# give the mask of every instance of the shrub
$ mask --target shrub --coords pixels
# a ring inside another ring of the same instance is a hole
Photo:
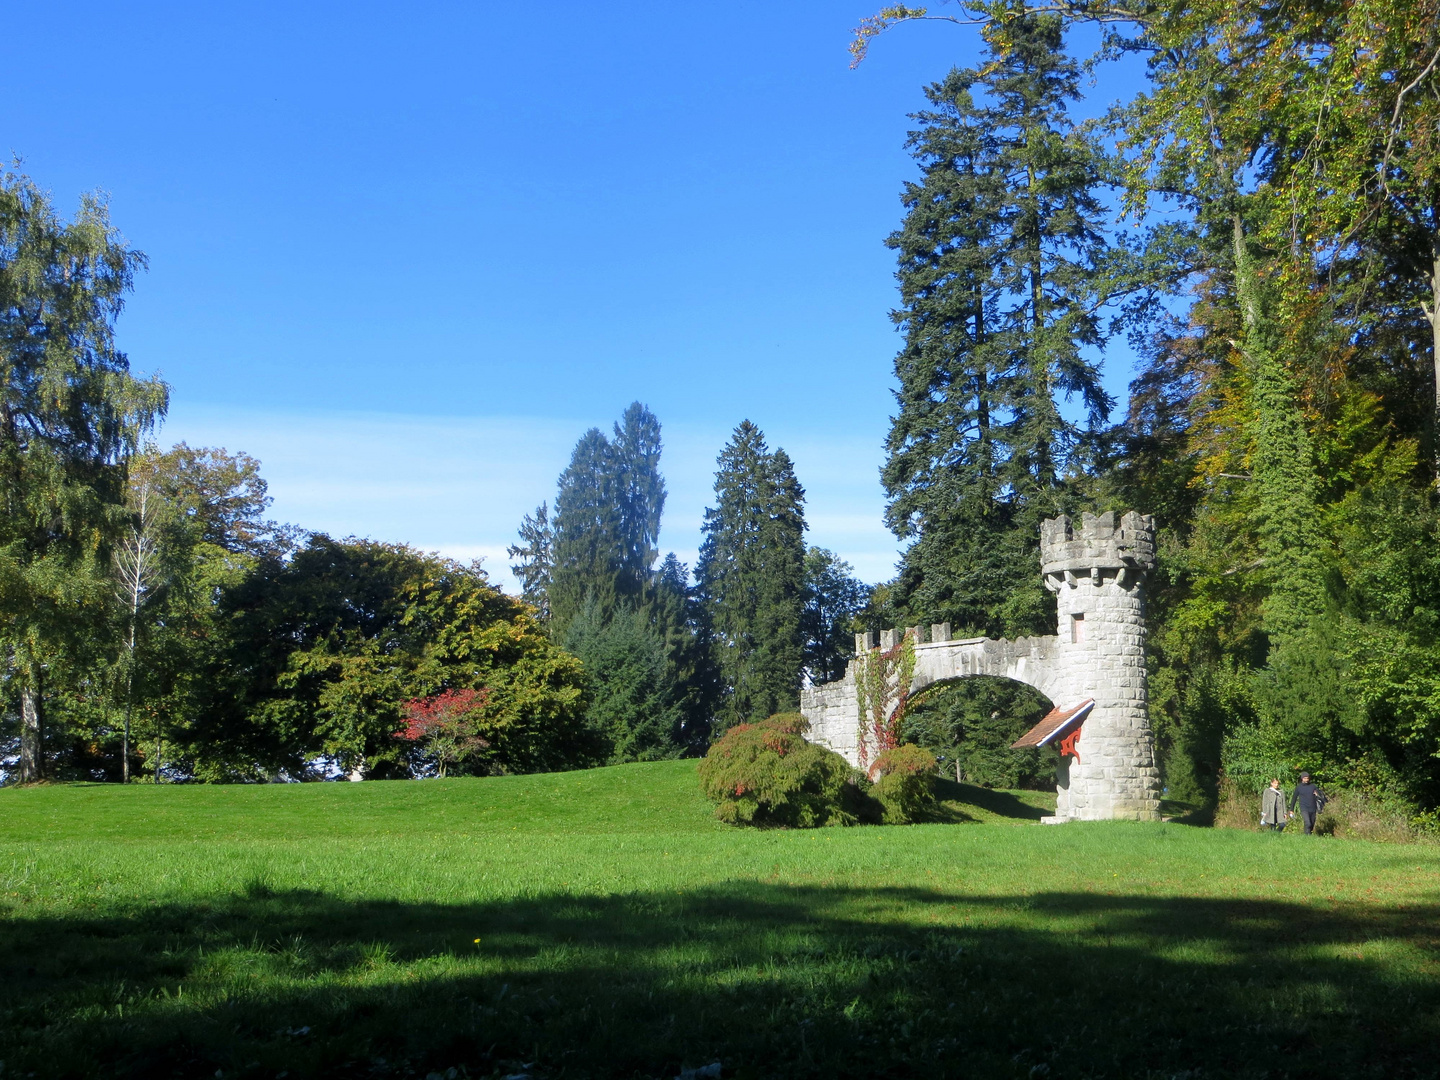
[[[716,803],[716,816],[725,823],[801,827],[854,824],[859,817],[853,808],[857,801],[849,765],[840,755],[806,741],[802,735],[809,725],[800,714],[777,714],[762,722],[737,724],[712,746],[698,768],[704,794]]]
[[[886,824],[908,824],[920,819],[934,810],[936,804],[933,790],[938,762],[933,754],[915,745],[904,744],[885,751],[876,759],[875,766],[880,776],[869,794],[882,806],[883,820]]]
[[[487,687],[480,690],[467,689],[451,690],[426,698],[407,701],[403,707],[403,715],[407,725],[396,734],[398,738],[423,745],[441,778],[446,777],[449,767],[463,762],[488,749],[489,743],[478,734],[491,695]]]
[[[1408,808],[1391,803],[1382,798],[1362,792],[1347,791],[1331,796],[1316,822],[1315,831],[1318,835],[1396,843],[1412,842],[1423,837],[1411,823]],[[1299,824],[1298,816],[1293,824]]]

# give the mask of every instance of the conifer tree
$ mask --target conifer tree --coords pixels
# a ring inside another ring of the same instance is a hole
[[[608,746],[609,760],[614,763],[678,757],[684,751],[682,687],[672,679],[665,641],[641,611],[622,606],[605,619],[592,595],[569,625],[564,648],[583,663],[591,696],[585,719]]]
[[[804,492],[795,477],[791,461],[782,449],[769,451],[761,430],[744,420],[719,456],[715,485],[716,506],[705,511],[704,534],[697,575],[711,649],[723,689],[716,723],[719,729],[796,708],[804,661],[802,628],[805,598]]]
[[[614,427],[612,442],[618,515],[619,554],[624,592],[633,597],[638,596],[650,581],[658,552],[656,548],[666,496],[665,484],[658,468],[662,447],[660,422],[644,405],[634,401]]]
[[[1085,351],[1104,340],[1097,311],[1107,302],[1106,265],[1110,250],[1098,225],[1103,210],[1095,195],[1103,156],[1066,118],[1067,103],[1078,98],[1078,67],[1064,55],[1059,18],[1027,14],[1010,24],[1007,48],[993,47],[981,68],[957,71],[925,91],[934,108],[920,114],[909,144],[923,168],[922,179],[905,188],[906,220],[887,242],[898,251],[902,308],[893,315],[907,337],[896,362],[898,411],[893,420],[883,481],[890,499],[886,520],[899,537],[913,541],[904,558],[894,600],[907,615],[1004,635],[1044,630],[1054,616],[1034,573],[1039,519],[1065,509],[1076,497],[1066,477],[1084,432],[1061,415],[1057,396],[1078,396],[1094,426],[1104,419],[1111,404]]]
[[[554,537],[549,518],[548,503],[542,502],[535,512],[524,517],[518,530],[520,543],[507,547],[507,556],[518,561],[511,564],[511,570],[521,585],[523,598],[537,609],[543,623],[549,619],[549,596],[554,560],[553,544]]]
[[[561,636],[591,595],[599,606],[600,617],[607,619],[622,604],[636,609],[644,603],[658,553],[656,546],[666,493],[658,467],[661,450],[660,423],[647,408],[636,401],[613,428],[613,440],[594,428],[582,435],[558,484],[553,530],[553,561],[547,593],[553,628]]]
[[[709,737],[709,723],[718,694],[718,680],[704,627],[704,616],[698,589],[691,585],[689,567],[672,552],[667,554],[655,576],[653,589],[647,608],[650,623],[665,645],[668,679],[673,686],[684,717],[681,738],[686,746],[703,748]]]

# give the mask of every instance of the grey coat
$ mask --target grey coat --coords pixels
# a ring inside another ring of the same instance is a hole
[[[1261,824],[1268,826],[1285,824],[1287,820],[1286,800],[1283,791],[1273,788],[1267,787],[1262,796]]]

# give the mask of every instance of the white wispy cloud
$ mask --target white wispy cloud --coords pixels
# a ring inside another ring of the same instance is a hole
[[[438,417],[375,413],[304,414],[180,404],[164,427],[161,440],[244,450],[259,459],[274,501],[273,516],[311,530],[407,543],[464,560],[481,558],[493,581],[509,591],[517,591],[504,548],[515,541],[519,520],[542,501],[553,501],[556,480],[586,422],[514,416]],[[807,493],[808,542],[828,547],[850,561],[864,580],[879,581],[892,576],[897,547],[881,520],[883,501],[876,478],[881,452],[876,439],[813,437],[772,429],[769,442],[790,452]],[[666,423],[662,468],[669,492],[660,545],[693,566],[700,545],[703,510],[711,502],[715,457],[731,432],[722,427]]]

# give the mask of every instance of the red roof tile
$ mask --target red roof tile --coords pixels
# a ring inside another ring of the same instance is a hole
[[[1086,700],[1067,710],[1054,708],[1034,727],[1017,741],[1012,744],[1012,748],[1036,747],[1048,745],[1081,725],[1094,705],[1094,698]]]

